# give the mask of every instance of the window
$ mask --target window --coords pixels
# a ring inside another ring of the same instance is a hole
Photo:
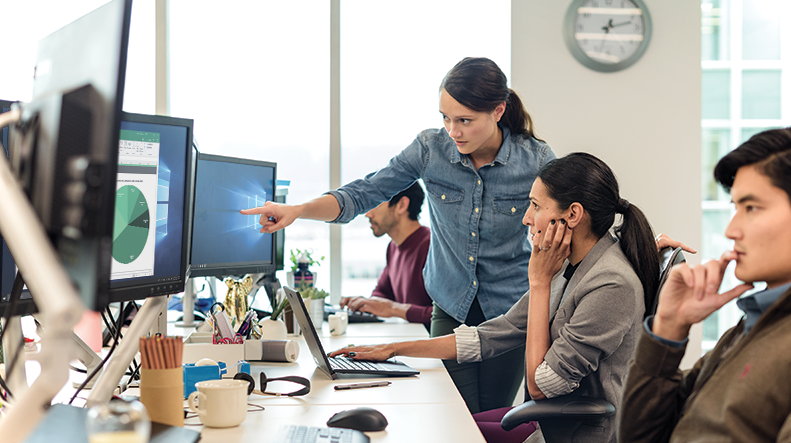
[[[791,73],[791,51],[780,43],[784,37],[779,24],[787,5],[782,0],[701,0],[702,70],[702,229],[701,262],[718,258],[734,244],[723,235],[733,214],[730,196],[712,179],[713,168],[721,157],[756,133],[772,128],[788,126],[791,116],[787,110],[791,103],[791,97],[781,95],[782,88],[791,85],[786,77]],[[742,313],[732,302],[703,322],[703,352],[710,350],[725,331],[736,324]],[[731,266],[726,273],[722,287],[726,289],[738,285]]]
[[[303,202],[316,197],[327,190],[329,179],[329,2],[325,0],[305,0],[289,2],[233,2],[220,6],[215,1],[171,0],[169,13],[170,35],[170,115],[195,119],[195,134],[201,152],[277,162],[277,179],[290,181],[286,202]],[[329,230],[326,224],[299,220],[288,228],[286,234],[286,262],[290,248],[313,249],[320,256],[329,256]],[[329,279],[318,275],[317,285],[329,290]],[[329,265],[320,269],[328,274]]]
[[[446,72],[466,56],[483,56],[493,59],[510,78],[510,0],[482,2],[474,0],[448,0],[428,2],[416,0],[394,3],[359,0],[344,0],[341,5],[341,99],[342,183],[346,183],[385,166],[389,160],[412,142],[421,130],[443,126],[438,109],[439,85]],[[361,216],[342,228],[343,295],[369,295],[375,286],[377,279],[385,264],[385,254],[389,237],[374,238],[365,217]],[[419,221],[428,226],[428,205],[424,205]]]

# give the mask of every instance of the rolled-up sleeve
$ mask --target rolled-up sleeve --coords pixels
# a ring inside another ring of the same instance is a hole
[[[454,330],[456,340],[457,360],[460,363],[477,362],[481,362],[480,341],[477,329],[478,328],[465,325],[462,325]]]

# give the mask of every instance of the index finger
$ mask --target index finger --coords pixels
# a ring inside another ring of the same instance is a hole
[[[256,207],[247,209],[243,209],[239,211],[241,214],[246,215],[254,215],[263,214],[264,210],[264,209],[263,205],[262,207]]]

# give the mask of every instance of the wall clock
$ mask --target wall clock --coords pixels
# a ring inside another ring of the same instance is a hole
[[[642,0],[574,0],[569,8],[564,21],[564,36],[566,44],[573,56],[586,67],[601,72],[613,72],[622,70],[634,64],[645,52],[650,42],[652,27],[650,15]]]

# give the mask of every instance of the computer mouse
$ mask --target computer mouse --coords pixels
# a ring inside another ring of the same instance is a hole
[[[382,413],[375,409],[366,407],[361,407],[353,409],[341,411],[333,415],[327,422],[327,427],[346,428],[362,431],[381,431],[385,429],[388,424],[387,420]]]

